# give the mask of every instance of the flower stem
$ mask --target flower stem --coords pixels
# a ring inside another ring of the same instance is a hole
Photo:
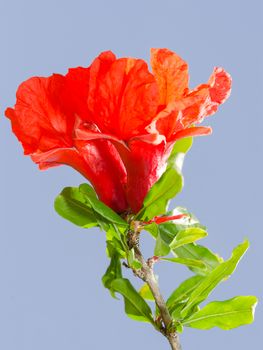
[[[136,259],[141,263],[142,266],[140,271],[134,270],[135,275],[147,283],[150,289],[155,300],[155,302],[160,312],[161,317],[162,321],[162,326],[160,331],[168,340],[171,346],[171,350],[181,350],[181,346],[179,341],[179,337],[173,324],[173,321],[160,290],[156,277],[153,270],[153,264],[152,264],[145,260],[140,250],[139,241],[139,232],[137,231],[135,225],[134,229],[129,232],[130,237],[130,241],[136,242],[133,246],[134,251]]]

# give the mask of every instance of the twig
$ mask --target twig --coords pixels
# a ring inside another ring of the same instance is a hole
[[[140,250],[139,240],[140,228],[135,224],[133,226],[133,230],[130,230],[128,236],[128,241],[134,243],[132,248],[134,249],[135,257],[142,265],[141,269],[136,273],[136,270],[134,271],[137,277],[138,277],[147,283],[153,295],[156,304],[159,309],[162,321],[162,326],[161,332],[168,340],[171,346],[171,350],[181,350],[181,346],[179,340],[178,334],[173,324],[173,321],[167,307],[164,299],[160,291],[159,285],[154,273],[153,269],[153,265],[150,259],[146,262]]]

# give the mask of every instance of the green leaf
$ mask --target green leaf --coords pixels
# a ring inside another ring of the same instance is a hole
[[[159,225],[158,226],[159,231],[160,231],[163,238],[167,243],[169,246],[170,244],[176,235],[179,231],[181,229],[178,229],[178,225],[172,222],[166,222]]]
[[[192,277],[191,277],[181,283],[178,288],[176,288],[167,300],[166,304],[168,308],[171,313],[176,305],[180,303],[185,303],[188,301],[189,297],[191,294],[197,287],[204,278],[205,277],[197,275]]]
[[[223,259],[204,246],[193,243],[178,247],[180,248],[177,248],[173,249],[173,253],[178,257],[182,258],[193,259],[201,261],[206,265],[206,270],[202,269],[201,270],[197,268],[190,268],[191,270],[197,274],[203,275],[207,275],[208,274],[219,265],[223,262]]]
[[[87,184],[83,184],[78,187],[66,187],[55,200],[54,206],[59,215],[79,226],[87,228],[95,226],[99,226],[106,231],[109,229],[109,224],[114,224],[120,227],[126,228],[128,225],[121,217],[97,198],[95,192],[91,186]]]
[[[165,256],[169,254],[171,249],[170,250],[169,244],[173,238],[173,236],[169,231],[168,233],[163,229],[162,229],[161,225],[157,225],[156,223],[151,223],[151,224],[144,226],[144,230],[148,231],[153,237],[156,241],[156,242],[154,250],[154,255],[159,256]]]
[[[167,233],[164,231],[159,229],[161,225],[157,225],[156,223],[151,223],[151,224],[144,226],[144,230],[148,231],[153,237],[155,240],[156,238],[156,242],[154,250],[154,255],[159,256],[164,256],[168,254],[169,254],[170,250],[169,244],[171,240],[171,239],[168,235],[168,239],[167,237]]]
[[[168,168],[171,167],[173,167],[176,162],[177,162],[177,167],[180,171],[182,170],[183,160],[179,161],[181,157],[185,157],[183,156],[188,152],[191,147],[193,142],[193,138],[191,137],[187,138],[186,138],[178,140],[173,147],[173,149],[169,157],[168,162]]]
[[[102,282],[105,288],[109,289],[110,292],[113,297],[115,297],[115,295],[114,291],[112,287],[112,283],[114,280],[122,277],[122,271],[121,266],[120,257],[117,251],[112,251],[111,254],[111,260],[110,264],[102,278]]]
[[[54,205],[55,209],[59,215],[73,223],[81,227],[87,228],[95,226],[98,226],[96,215],[90,205],[87,204],[84,196],[80,193],[78,188],[71,187],[67,187],[56,197]]]
[[[231,258],[218,266],[207,275],[197,287],[190,296],[188,301],[182,312],[182,316],[185,317],[188,313],[194,306],[199,304],[206,299],[214,288],[223,280],[229,277],[234,271],[240,260],[248,248],[249,247],[249,243],[246,239],[242,244],[238,245],[233,251]]]
[[[138,321],[147,322],[154,324],[154,321],[152,316],[152,312],[149,306],[142,297],[136,290],[132,285],[128,279],[118,278],[112,282],[112,287],[115,291],[119,293],[124,297],[125,309],[126,314],[131,318]]]
[[[107,255],[109,258],[113,257],[115,253],[118,253],[119,257],[122,258],[126,258],[126,252],[123,252],[122,245],[121,247],[120,241],[114,238],[112,239],[114,240],[107,240],[106,242],[107,246],[106,251]]]
[[[181,322],[177,321],[175,324],[176,330],[176,332],[180,334],[184,332],[183,331],[184,329],[182,324],[181,323]]]
[[[192,293],[199,284],[200,284],[204,277],[197,275],[192,277],[191,277],[181,283],[177,289],[171,294],[166,303],[169,311],[172,317],[175,321],[181,320],[181,313],[189,298]],[[198,306],[194,306],[191,310],[191,312],[195,312],[199,310]]]
[[[86,183],[82,183],[84,184],[79,185],[78,190],[79,188],[79,192],[83,193],[86,196],[90,198],[94,198],[97,199],[97,195],[94,189],[93,188],[93,187]]]
[[[170,253],[170,249],[169,244],[167,244],[160,231],[161,230],[158,230],[158,234],[156,240],[156,242],[154,250],[154,255],[159,256],[165,256],[169,254]]]
[[[152,301],[156,301],[155,300],[151,291],[147,283],[143,284],[143,285],[139,291],[139,293],[144,299]]]
[[[172,312],[171,313],[172,318],[175,322],[179,321],[180,323],[182,320],[182,311],[184,307],[185,303],[180,303],[175,305]],[[199,306],[195,306],[187,313],[190,315],[191,315],[199,311],[200,310]]]
[[[128,226],[127,222],[125,221],[116,213],[110,208],[98,199],[97,198],[94,191],[90,185],[86,184],[83,184],[79,186],[79,190],[85,197],[94,211],[100,215],[109,222],[111,222],[119,225]]]
[[[156,239],[158,235],[159,231],[158,225],[156,223],[153,223],[146,225],[142,228],[151,234],[154,239]]]
[[[200,228],[196,227],[192,227],[179,231],[173,240],[170,244],[170,248],[173,249],[175,249],[181,246],[194,242],[207,236],[207,232],[204,230]]]
[[[142,266],[142,264],[135,258],[134,249],[129,249],[131,250],[128,250],[127,258],[129,266],[134,269],[136,269],[136,270],[141,268]]]
[[[253,296],[239,296],[226,301],[218,301],[212,302],[208,304],[202,309],[186,320],[182,322],[185,326],[206,330],[214,327],[218,327],[225,330],[229,330],[240,326],[252,323],[254,319],[254,311],[257,304],[257,298]]]
[[[201,261],[192,259],[176,258],[161,258],[161,260],[163,260],[167,261],[182,264],[191,267],[196,267],[202,269],[206,269],[206,265]]]
[[[143,204],[143,213],[140,219],[145,220],[143,219],[149,220],[158,215],[163,214],[166,212],[169,201],[174,197],[182,190],[183,184],[183,179],[181,175],[176,168],[169,168],[153,186],[148,193],[145,198]]]
[[[111,226],[110,228],[106,233],[107,251],[109,257],[113,256],[112,251],[114,252],[117,251],[121,258],[126,258],[127,250],[125,245],[121,238],[123,237],[121,235],[117,233],[113,236],[113,234],[111,233],[115,232],[112,228]]]

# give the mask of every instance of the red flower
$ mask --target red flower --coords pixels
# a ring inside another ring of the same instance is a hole
[[[64,76],[56,74],[48,78],[34,77],[21,84],[17,92],[17,101],[14,109],[8,108],[5,115],[11,120],[14,132],[23,145],[25,154],[29,154],[34,162],[38,163],[41,169],[62,164],[70,165],[84,175],[93,185],[100,199],[119,213],[131,208],[134,213],[141,208],[143,200],[149,189],[158,179],[165,169],[166,161],[173,145],[178,139],[189,136],[203,135],[211,133],[211,128],[194,126],[202,121],[207,116],[215,113],[219,104],[223,103],[230,94],[231,78],[222,68],[216,68],[207,83],[199,86],[193,90],[188,89],[188,65],[176,54],[166,49],[152,49],[151,61],[153,73],[149,72],[147,65],[143,60],[128,58],[117,59],[112,52],[104,52],[87,68],[73,68]]]

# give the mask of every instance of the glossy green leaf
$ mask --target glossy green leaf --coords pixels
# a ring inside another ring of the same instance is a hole
[[[173,240],[170,244],[170,248],[173,249],[179,248],[179,247],[187,244],[192,243],[207,236],[207,232],[204,230],[198,227],[192,227],[179,231]]]
[[[128,250],[127,258],[129,266],[134,269],[136,269],[136,270],[141,268],[142,266],[142,264],[135,258],[134,249],[129,249],[131,250]]]
[[[170,222],[166,222],[158,225],[158,228],[161,233],[161,234],[163,238],[169,246],[170,244],[176,235],[179,231],[180,230],[177,225],[173,222],[172,221]]]
[[[112,251],[111,254],[111,260],[110,264],[102,278],[102,282],[105,288],[109,289],[109,292],[110,290],[112,296],[115,297],[114,289],[112,287],[112,283],[114,280],[122,277],[122,271],[121,266],[120,257],[117,251]]]
[[[81,227],[88,228],[95,226],[98,226],[96,215],[90,205],[86,203],[85,197],[80,193],[78,188],[71,187],[67,187],[56,197],[54,205],[55,209],[59,215],[71,222]]]
[[[125,242],[126,247],[128,247],[127,242],[126,233],[128,229],[128,226],[118,225],[117,224],[108,222],[107,225],[109,227],[106,227],[106,236],[108,241],[108,239],[110,240],[114,237],[118,239],[122,239],[123,243]]]
[[[229,330],[240,326],[252,323],[254,319],[254,311],[257,304],[257,298],[253,296],[239,296],[226,301],[218,301],[212,302],[206,305],[206,306],[186,320],[181,323],[186,326],[206,330],[214,327],[218,327],[225,330]]]
[[[182,168],[183,162],[179,163],[178,158],[180,158],[180,155],[184,156],[190,149],[192,145],[193,141],[193,138],[191,137],[188,138],[180,139],[174,144],[173,149],[169,157],[168,162],[168,168],[171,167],[173,167],[176,162],[177,162],[177,169],[178,167],[181,172]]]
[[[159,256],[165,256],[169,254],[170,253],[170,249],[169,244],[167,244],[163,237],[161,232],[158,229],[158,234],[156,240],[155,248],[154,249],[154,255]]]
[[[176,328],[176,332],[179,334],[183,333],[184,328],[181,322],[178,321],[174,323],[174,324]]]
[[[182,170],[185,156],[188,151],[189,151],[191,147],[193,142],[193,138],[192,137],[188,137],[188,138],[181,139],[175,142],[171,153],[168,159],[166,171],[170,169],[176,169],[180,175],[181,173],[182,175]]]
[[[54,206],[59,215],[79,226],[87,228],[94,226],[100,226],[103,230],[108,231],[110,223],[126,228],[128,225],[120,216],[98,199],[95,192],[91,186],[87,184],[83,184],[78,187],[66,187],[55,200]]]
[[[170,250],[169,244],[172,238],[169,237],[169,235],[167,239],[167,233],[164,231],[159,229],[161,225],[157,225],[156,223],[151,223],[151,224],[144,226],[144,230],[148,231],[153,237],[156,241],[155,247],[154,250],[154,255],[159,256],[164,256],[168,254],[169,254]]]
[[[157,224],[155,223],[150,223],[152,224],[145,225],[143,229],[150,233],[154,239],[156,239],[158,235],[159,229]]]
[[[183,179],[181,175],[176,168],[170,168],[163,174],[159,180],[155,183],[146,196],[144,200],[143,207],[143,213],[140,219],[145,220],[143,219],[149,220],[158,215],[163,214],[166,212],[169,201],[174,197],[182,190],[183,184]]]
[[[192,277],[191,277],[181,283],[173,292],[169,297],[167,300],[166,304],[171,315],[174,320],[178,320],[181,319],[181,312],[184,307],[186,304],[191,294],[199,284],[200,284],[204,277],[197,275]]]
[[[167,300],[166,304],[170,312],[172,312],[174,307],[178,304],[180,303],[187,302],[191,294],[205,277],[197,275],[192,277],[191,277],[181,283],[173,292],[169,297]]]
[[[152,301],[156,301],[155,300],[151,291],[147,283],[143,284],[143,285],[139,291],[139,293],[144,299]]]
[[[120,225],[127,226],[128,224],[116,213],[110,208],[98,199],[94,194],[95,193],[91,186],[87,184],[83,184],[79,186],[79,190],[85,197],[88,202],[95,212],[102,216],[105,219],[110,222]]]
[[[173,249],[173,253],[178,257],[182,258],[193,259],[201,261],[206,265],[206,270],[197,268],[195,267],[191,267],[190,269],[197,274],[203,275],[207,275],[208,274],[219,265],[223,262],[223,259],[204,246],[193,243],[178,247],[180,248],[177,248]]]
[[[111,257],[112,255],[111,251],[115,251],[116,250],[122,258],[126,258],[126,256],[128,249],[126,245],[122,235],[111,225],[109,225],[109,227],[106,233],[106,237],[107,245],[108,256]]]
[[[181,303],[174,305],[174,307],[171,313],[172,318],[174,321],[178,321],[181,322],[182,318],[182,310],[184,309],[185,303],[181,302],[183,303]],[[195,306],[187,313],[190,315],[191,315],[199,311],[200,309],[200,307],[199,306]]]
[[[119,293],[124,297],[125,309],[126,314],[131,318],[138,321],[147,322],[154,324],[154,321],[152,316],[152,312],[149,306],[142,297],[136,290],[132,285],[128,279],[118,278],[112,282],[112,287],[115,291]]]
[[[92,186],[91,187],[88,183],[84,183],[80,185],[79,184],[78,190],[79,188],[79,192],[86,196],[90,198],[94,198],[97,199],[97,195],[95,191]]]
[[[206,269],[206,265],[201,261],[192,259],[176,258],[161,258],[161,260],[169,261],[170,262],[177,263],[185,265],[189,267],[196,267],[202,269]]]
[[[171,249],[170,250],[169,244],[171,241],[173,237],[173,235],[171,239],[170,232],[167,236],[167,232],[162,229],[160,229],[161,225],[157,225],[156,223],[151,223],[151,224],[144,226],[144,230],[148,231],[153,237],[156,241],[155,247],[154,250],[154,255],[159,256],[165,256],[169,254]]]
[[[242,244],[238,245],[233,251],[231,258],[218,266],[207,275],[197,287],[190,296],[188,301],[182,312],[182,316],[185,317],[188,313],[194,306],[199,304],[206,299],[214,288],[223,280],[229,277],[234,271],[240,260],[245,253],[249,246],[249,243],[246,239]]]

